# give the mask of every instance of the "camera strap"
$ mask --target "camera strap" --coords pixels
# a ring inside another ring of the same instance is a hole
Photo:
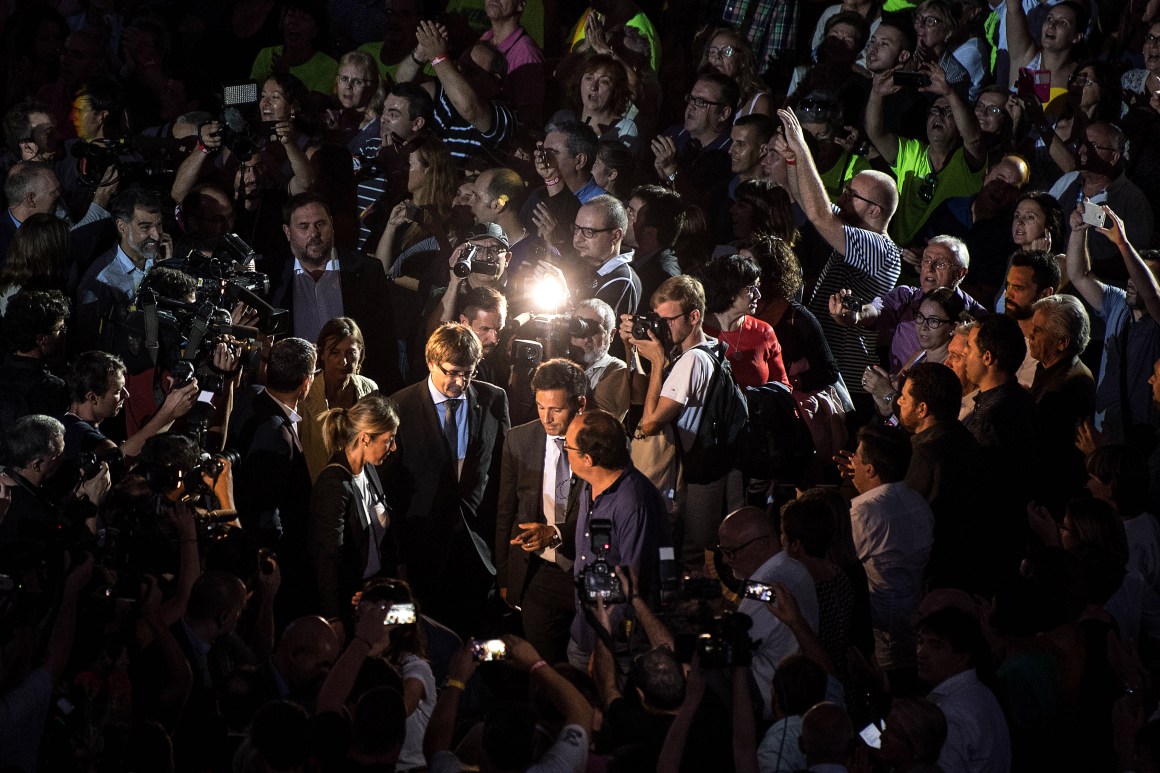
[[[159,321],[157,297],[155,293],[142,293],[142,308],[144,313],[145,345],[152,363],[156,369],[159,358]]]
[[[209,315],[199,313],[193,320],[190,331],[185,350],[185,359],[192,359],[200,349],[202,342],[209,327]]]

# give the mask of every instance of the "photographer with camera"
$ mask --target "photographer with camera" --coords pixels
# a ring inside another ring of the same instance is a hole
[[[597,410],[577,415],[568,426],[563,446],[571,472],[585,483],[579,494],[579,513],[576,523],[576,547],[573,571],[580,592],[577,611],[571,626],[571,640],[568,645],[568,662],[575,667],[585,671],[595,644],[595,634],[579,605],[594,602],[596,597],[588,597],[591,589],[601,598],[601,583],[620,583],[613,567],[630,569],[640,581],[634,591],[647,601],[659,587],[659,548],[672,545],[665,505],[655,486],[632,464],[628,449],[628,438],[623,425],[611,414]],[[612,611],[612,627],[618,631],[624,620],[624,608],[618,607]],[[609,529],[599,540],[595,526]]]
[[[618,328],[614,312],[608,304],[597,298],[582,300],[574,308],[574,315],[586,320],[592,325],[589,336],[572,336],[570,358],[582,367],[588,384],[588,394],[595,407],[622,418],[629,406],[624,398],[624,379],[627,375],[627,363],[609,353],[610,346],[617,337]]]
[[[0,546],[8,546],[17,541],[41,545],[60,544],[71,538],[83,540],[91,536],[84,523],[93,514],[92,509],[100,505],[108,493],[111,484],[107,464],[102,463],[93,476],[78,483],[72,490],[72,496],[62,502],[56,494],[61,488],[54,479],[61,467],[64,445],[64,427],[57,419],[42,415],[29,415],[6,427],[0,442],[0,464],[4,465],[0,482],[10,490],[10,500],[6,514],[0,520]],[[55,572],[59,567],[49,566],[49,572]]]
[[[63,419],[65,427],[65,459],[73,460],[84,451],[104,456],[119,449],[125,457],[132,458],[139,456],[145,442],[155,435],[168,431],[175,421],[189,413],[196,402],[199,393],[196,378],[186,385],[171,390],[158,410],[140,430],[118,445],[100,430],[100,423],[119,414],[130,395],[126,385],[126,367],[120,358],[102,351],[93,350],[83,353],[74,361],[69,378],[71,404]]]
[[[705,334],[702,328],[706,305],[704,288],[696,278],[683,275],[665,280],[652,297],[652,315],[621,317],[620,334],[625,346],[650,363],[643,414],[636,432],[645,437],[659,435],[672,425],[681,450],[690,451],[695,441],[712,380],[718,365],[711,351],[718,342]],[[701,484],[686,483],[672,495],[677,511],[675,531],[679,534],[677,559],[691,568],[699,568],[704,563],[704,551],[712,546],[716,528],[725,514],[741,505],[743,496],[740,473],[732,469],[715,481]]]
[[[476,226],[468,233],[466,240],[452,251],[448,261],[451,271],[450,282],[440,295],[436,295],[438,305],[427,318],[426,332],[428,336],[443,323],[455,321],[470,323],[460,318],[464,309],[463,303],[470,290],[477,287],[489,287],[502,293],[507,283],[506,268],[511,256],[509,240],[503,229],[493,223],[484,223]],[[488,343],[483,340],[486,356]]]

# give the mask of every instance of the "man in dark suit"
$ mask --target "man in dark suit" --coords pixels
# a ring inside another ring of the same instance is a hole
[[[300,194],[289,198],[283,208],[283,227],[292,255],[278,259],[267,259],[259,266],[271,279],[270,303],[291,311],[294,335],[314,342],[323,325],[332,318],[346,316],[356,320],[365,335],[366,351],[361,373],[375,381],[385,394],[402,386],[397,339],[391,314],[393,286],[388,280],[379,261],[356,252],[338,251],[334,244],[333,221],[328,203],[316,194]]]
[[[300,338],[287,338],[276,343],[271,349],[267,366],[266,386],[243,396],[231,419],[230,446],[238,452],[240,459],[235,471],[236,496],[243,529],[261,546],[275,549],[283,566],[284,592],[279,596],[280,616],[310,612],[311,589],[306,552],[311,486],[309,472],[296,425],[299,420],[297,408],[313,383],[316,358],[314,345]]]
[[[539,365],[531,381],[539,419],[514,427],[505,439],[497,513],[496,550],[497,583],[502,597],[509,605],[521,609],[525,636],[545,659],[552,663],[564,662],[574,609],[572,565],[575,554],[578,479],[572,475],[564,445],[564,435],[573,418],[584,410],[588,383],[581,368],[567,359],[554,359]]]
[[[426,613],[462,634],[478,633],[495,573],[491,542],[495,533],[494,506],[503,441],[510,426],[506,394],[499,387],[471,381],[482,355],[482,346],[476,334],[466,325],[451,322],[438,328],[427,342],[425,356],[430,378],[393,394],[402,421],[396,436],[397,452],[389,458],[383,472],[384,487],[399,529],[400,563]]]

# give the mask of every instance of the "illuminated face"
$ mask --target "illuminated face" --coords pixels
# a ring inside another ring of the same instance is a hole
[[[950,30],[945,21],[920,7],[915,16],[914,26],[919,46],[927,48],[933,51],[941,51],[941,47],[945,44],[950,35]]]
[[[427,361],[428,368],[432,383],[437,391],[448,398],[461,398],[475,373],[478,362],[473,362],[469,364],[456,364],[448,362],[439,363],[431,361]]]
[[[392,133],[402,140],[408,140],[414,137],[420,127],[410,119],[410,107],[406,99],[389,93],[385,99],[382,114],[380,118],[381,138],[384,145]]]
[[[84,141],[91,141],[100,137],[104,121],[107,116],[107,111],[98,111],[93,108],[90,98],[85,96],[75,98],[70,115],[70,120],[78,137]]]
[[[549,389],[536,391],[535,395],[538,417],[548,437],[557,437],[564,436],[573,419],[579,411],[579,405],[577,401],[571,398],[565,389]]]
[[[1047,230],[1046,214],[1041,206],[1032,199],[1024,199],[1017,204],[1012,221],[1012,241],[1022,249],[1028,249],[1034,241],[1043,237]]]
[[[751,177],[756,176],[759,170],[764,149],[764,145],[759,140],[756,128],[752,126],[735,126],[731,130],[732,141],[729,151],[731,170],[734,174],[741,174]]]
[[[505,322],[503,315],[500,311],[490,311],[479,309],[472,320],[468,320],[464,315],[460,315],[459,321],[470,326],[480,339],[485,357],[489,355],[497,346],[499,342],[499,337]]]
[[[955,288],[965,272],[958,262],[950,247],[942,243],[931,243],[924,249],[921,263],[920,278],[920,286],[924,294],[928,294],[940,287]]]
[[[960,381],[965,386],[970,383],[967,374],[967,357],[969,349],[969,335],[960,334],[952,337],[947,349],[947,356],[944,363],[953,370]]]
[[[921,347],[926,350],[938,350],[947,344],[953,334],[954,326],[954,321],[948,318],[946,311],[936,303],[925,299],[919,306],[918,313],[925,320],[921,325],[916,315],[915,324],[916,333]],[[938,326],[932,329],[932,325]]]
[[[927,124],[927,134],[931,142],[951,142],[959,137],[959,132],[951,109],[949,100],[945,97],[939,97],[928,111]]]
[[[360,109],[365,108],[373,93],[372,81],[364,70],[352,64],[342,66],[336,76],[335,88],[339,102],[344,109]]]
[[[752,315],[756,313],[757,309],[757,304],[761,297],[760,286],[760,279],[757,279],[754,283],[743,288],[735,297],[733,302],[726,313],[726,315]]]
[[[1084,31],[1078,29],[1078,20],[1073,10],[1066,7],[1058,8],[1052,7],[1043,23],[1041,35],[1041,47],[1044,51],[1061,52],[1070,50],[1080,39]]]
[[[259,105],[262,121],[268,122],[289,121],[293,116],[292,107],[283,89],[272,78],[264,83],[259,99]]]
[[[90,397],[90,401],[95,419],[99,423],[118,414],[121,410],[129,394],[126,387],[126,378],[124,372],[115,372],[109,374],[108,387],[104,393]]]
[[[141,207],[136,207],[129,223],[117,219],[116,224],[121,236],[121,246],[130,257],[155,260],[160,256],[160,240],[163,234],[161,213],[144,211]]]
[[[1008,272],[1006,285],[1005,314],[1018,320],[1029,320],[1032,315],[1032,304],[1041,297],[1041,289],[1035,284],[1033,270],[1030,266],[1012,266]]]
[[[966,371],[969,381],[976,386],[980,385],[987,374],[988,369],[984,352],[980,347],[978,341],[978,328],[970,330],[966,359]]]
[[[323,354],[323,371],[328,384],[344,384],[352,374],[357,373],[363,356],[363,350],[359,343],[349,336],[329,342]]]
[[[974,109],[975,114],[983,133],[995,135],[999,134],[1007,124],[1009,120],[1009,115],[1006,111],[1007,96],[1001,94],[989,92],[980,95]]]
[[[913,396],[913,381],[907,381],[904,385],[902,390],[897,397],[898,417],[900,425],[905,429],[914,433],[918,428],[921,420],[918,415],[919,402]]]
[[[737,45],[731,36],[719,34],[711,40],[707,49],[707,61],[717,72],[730,77],[736,78],[740,64],[740,53]]]
[[[1154,21],[1150,26],[1145,36],[1142,48],[1144,60],[1144,68],[1153,73],[1160,71],[1160,21]]]
[[[887,26],[880,26],[871,36],[866,51],[866,63],[869,70],[874,73],[882,72],[897,65],[901,55],[904,51],[904,41],[903,34],[900,30]]]
[[[690,92],[690,99],[686,102],[684,128],[694,136],[720,131],[725,115],[725,107],[721,103],[721,96],[719,87],[709,81],[699,80],[694,85]],[[698,100],[705,106],[698,106]]]
[[[329,257],[333,246],[333,227],[331,217],[320,203],[312,202],[299,208],[292,213],[289,225],[284,226],[284,232],[289,242],[292,253],[297,260],[305,266],[320,268]]]
[[[573,229],[573,246],[581,258],[591,266],[598,267],[617,255],[622,234],[621,229],[617,228],[606,220],[603,207],[585,205],[580,208],[575,218]]]
[[[1028,346],[1029,354],[1036,360],[1046,365],[1053,364],[1061,354],[1064,341],[1055,335],[1050,327],[1048,314],[1043,309],[1035,309],[1031,318],[1031,331],[1028,337]]]
[[[604,67],[599,67],[583,74],[580,85],[580,93],[584,111],[589,114],[598,115],[609,109],[612,95],[613,83],[611,74]]]
[[[366,441],[364,460],[365,462],[376,466],[380,465],[395,448],[395,431],[389,431],[372,436],[367,433],[363,433],[363,440]]]

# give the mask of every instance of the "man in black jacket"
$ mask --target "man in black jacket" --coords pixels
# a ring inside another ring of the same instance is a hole
[[[400,556],[406,575],[426,613],[463,635],[477,631],[484,614],[487,593],[493,583],[492,542],[495,532],[495,493],[504,438],[510,426],[507,398],[502,389],[473,379],[482,354],[482,344],[469,326],[451,322],[438,328],[427,342],[425,356],[429,378],[393,394],[402,421],[396,436],[397,452],[388,459],[383,476],[384,487],[399,529]]]

